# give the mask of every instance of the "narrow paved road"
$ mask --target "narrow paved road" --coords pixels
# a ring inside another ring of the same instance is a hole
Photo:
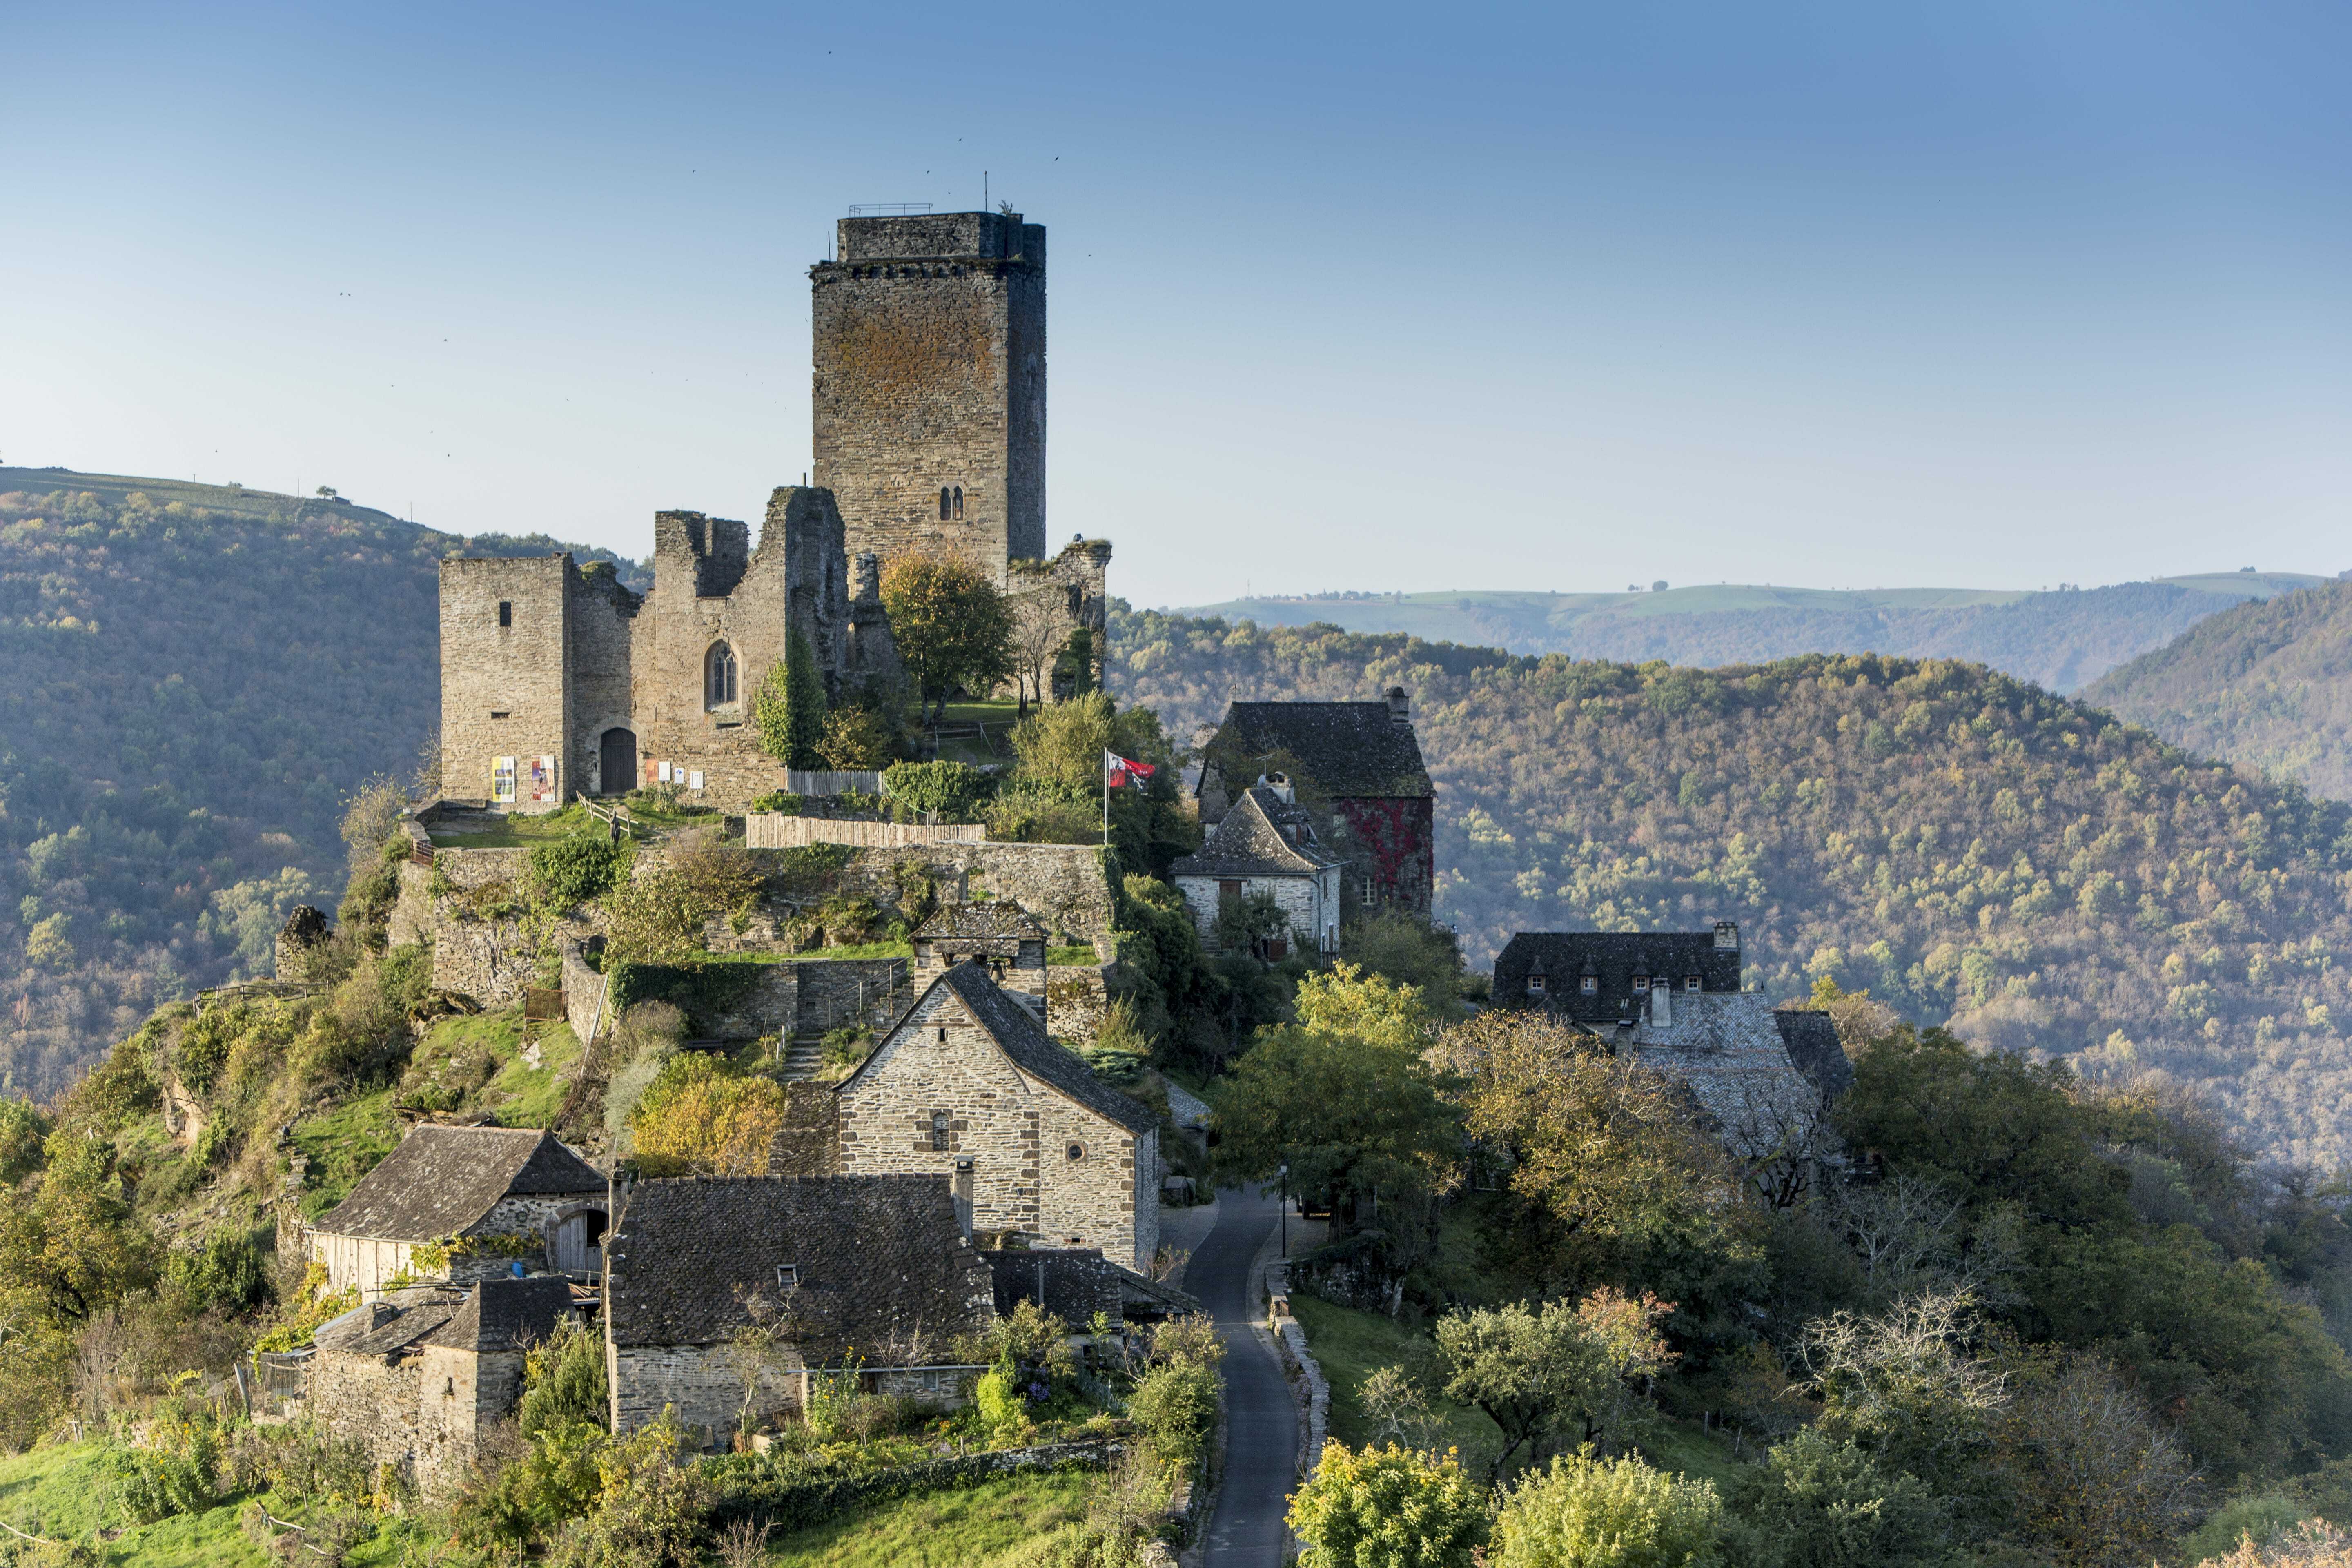
[[[1225,1189],[1220,1193],[1218,1223],[1197,1248],[1185,1272],[1185,1286],[1213,1315],[1227,1352],[1224,1366],[1229,1426],[1223,1484],[1207,1530],[1206,1568],[1279,1568],[1289,1538],[1284,1522],[1287,1495],[1294,1488],[1297,1438],[1295,1409],[1279,1365],[1250,1329],[1259,1308],[1249,1289],[1250,1264],[1279,1217],[1278,1201],[1248,1189]]]

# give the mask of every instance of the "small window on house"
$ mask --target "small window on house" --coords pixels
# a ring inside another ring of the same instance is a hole
[[[1071,1162],[1083,1161],[1086,1152],[1084,1145],[1080,1142],[1073,1142],[1066,1146],[1066,1156]]]
[[[951,1140],[950,1118],[947,1112],[941,1110],[932,1112],[930,1119],[930,1130],[931,1148],[937,1152],[950,1151]]]
[[[1542,993],[1545,989],[1546,981],[1543,975],[1538,973],[1528,975],[1527,979],[1527,990],[1531,993]]]
[[[1243,896],[1244,882],[1240,879],[1221,879],[1218,883],[1218,894],[1221,909],[1238,905]]]
[[[491,710],[489,717],[495,721],[501,721],[509,718],[509,710]]]
[[[706,656],[706,706],[711,708],[734,703],[738,699],[738,668],[736,657],[729,644],[722,641],[712,645]]]
[[[1687,993],[1696,993],[1702,991],[1702,984],[1701,977],[1696,975],[1690,975],[1685,977],[1684,984],[1684,990]]]
[[[943,486],[939,494],[939,515],[940,521],[950,521],[952,501],[950,489]]]
[[[498,622],[499,626],[503,628],[510,627],[512,624],[512,605],[510,601],[499,601],[498,606]]]
[[[1580,977],[1580,989],[1581,994],[1587,995],[1597,995],[1598,984],[1597,976],[1589,974]]]
[[[936,1034],[937,1043],[943,1044],[947,1043],[947,1028],[942,1026],[938,1027]]]
[[[954,520],[961,521],[964,519],[964,497],[961,487],[956,487],[953,491],[952,510]]]
[[[796,1289],[800,1282],[796,1265],[789,1264],[779,1264],[775,1270],[777,1283],[780,1289]]]
[[[1650,985],[1649,976],[1637,974],[1633,977],[1633,989],[1636,992],[1646,992]]]

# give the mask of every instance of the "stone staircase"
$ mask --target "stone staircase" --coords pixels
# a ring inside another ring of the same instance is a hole
[[[823,1066],[824,1049],[821,1036],[802,1034],[792,1037],[785,1044],[782,1078],[785,1082],[804,1081],[814,1077]]]

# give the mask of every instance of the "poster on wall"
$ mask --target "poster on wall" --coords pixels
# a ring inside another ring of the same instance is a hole
[[[688,788],[693,791],[701,791],[704,787],[704,774],[699,772],[693,772],[688,774]]]
[[[659,763],[659,782],[666,784],[672,782],[672,767],[669,762],[664,761]]]
[[[535,804],[554,804],[557,799],[555,760],[552,755],[541,755],[532,760],[530,801]]]
[[[493,758],[493,773],[491,797],[493,804],[513,804],[516,799],[517,774],[515,758],[510,755]]]

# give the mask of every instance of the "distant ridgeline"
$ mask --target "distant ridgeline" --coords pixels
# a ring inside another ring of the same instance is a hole
[[[637,564],[538,536],[462,539],[348,502],[171,480],[0,467],[0,1092],[46,1094],[133,1026],[155,1003],[237,973],[268,973],[271,942],[287,909],[306,896],[329,901],[341,879],[338,821],[342,797],[373,773],[407,774],[436,721],[436,570],[440,556],[572,550],[580,559],[612,559],[625,581]]]
[[[2057,691],[2073,691],[2126,659],[2168,642],[2202,618],[2244,600],[2281,594],[2326,580],[2297,574],[2240,572],[2205,574],[2084,590],[2009,592],[1923,589],[1844,592],[1749,585],[1692,586],[1651,593],[1572,595],[1477,591],[1311,598],[1250,598],[1175,612],[1284,626],[1325,622],[1358,632],[1405,632],[1426,641],[1494,646],[1524,654],[1559,653],[1641,663],[1655,659],[1700,667],[1761,662],[1807,652],[1865,653],[1977,660]]]
[[[2158,1068],[2205,1089],[2272,1152],[2333,1168],[2351,1158],[2352,923],[2340,891],[2352,872],[2352,809],[2248,778],[2007,676],[1956,662],[1812,655],[1721,672],[1538,658],[1324,627],[1255,627],[1147,613],[1114,616],[1109,684],[1122,701],[1154,706],[1179,738],[1221,718],[1229,700],[1280,697],[1371,700],[1394,684],[1409,689],[1436,800],[1436,917],[1457,927],[1471,962],[1484,964],[1517,930],[1698,930],[1715,919],[1739,922],[1749,979],[1785,998],[1826,977],[1984,1042],[2064,1054],[2088,1071]]]

